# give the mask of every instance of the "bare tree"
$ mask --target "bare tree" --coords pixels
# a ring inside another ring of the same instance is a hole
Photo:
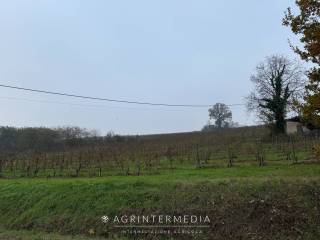
[[[260,119],[266,122],[274,124],[274,128],[277,133],[283,133],[285,126],[285,119],[287,114],[292,108],[297,100],[301,99],[305,83],[303,76],[303,70],[300,64],[296,61],[292,61],[283,56],[274,55],[266,57],[265,61],[259,64],[256,68],[256,72],[251,76],[251,80],[254,85],[254,89],[247,98],[247,107],[249,111],[256,111]]]
[[[227,105],[223,103],[216,103],[213,107],[208,110],[210,119],[214,119],[215,121],[215,126],[218,128],[220,128],[228,126],[228,124],[232,119],[232,113]]]

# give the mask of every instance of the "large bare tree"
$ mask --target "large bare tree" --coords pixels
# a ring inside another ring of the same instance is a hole
[[[209,111],[209,115],[210,119],[214,119],[215,121],[215,126],[218,128],[220,128],[228,126],[228,124],[232,119],[232,113],[227,105],[222,103],[217,103],[211,107],[208,111]]]
[[[303,94],[304,84],[303,78],[304,74],[301,65],[296,61],[292,61],[283,56],[277,55],[266,57],[265,61],[257,65],[255,73],[251,76],[251,80],[254,86],[253,90],[247,98],[247,106],[248,110],[256,112],[261,120],[273,124],[274,130],[278,133],[283,133],[285,129],[285,119],[287,114],[292,108],[297,100],[301,98]]]

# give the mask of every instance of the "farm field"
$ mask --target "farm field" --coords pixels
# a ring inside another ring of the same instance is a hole
[[[271,136],[266,127],[246,127],[219,131],[137,136],[114,136],[107,138],[87,138],[71,139],[50,147],[42,146],[43,138],[39,137],[38,148],[17,151],[13,149],[2,153],[0,173],[0,239],[139,239],[218,239],[320,239],[320,163],[314,147],[319,143],[319,133],[315,132],[309,135],[279,136]],[[109,222],[114,216],[152,216],[166,216],[208,216],[211,220],[205,224],[174,226],[160,225],[162,232],[156,231],[157,227],[152,224],[143,227],[141,233],[141,225],[123,223],[119,225]],[[103,216],[108,217],[108,222],[102,222]]]
[[[0,179],[0,239],[124,239],[231,239],[226,237],[231,235],[235,239],[319,239],[320,235],[319,223],[320,204],[320,164],[314,163],[303,163],[272,166],[241,166],[230,168],[209,168],[201,169],[169,170],[163,171],[156,175],[132,176],[119,176],[84,178],[34,178]],[[184,234],[174,236],[150,235],[128,235],[122,234],[112,226],[103,224],[100,219],[102,215],[125,214],[165,214],[173,212],[177,214],[206,214],[210,216],[210,228],[201,234],[192,235]]]
[[[310,162],[315,160],[313,149],[320,141],[320,135],[317,131],[310,135],[284,136],[271,136],[266,127],[246,127],[234,129],[227,129],[208,132],[197,132],[139,136],[114,136],[107,138],[80,138],[61,141],[59,145],[50,144],[46,145],[43,141],[44,136],[34,136],[35,144],[26,149],[6,148],[0,156],[0,176],[9,178],[30,177],[93,177],[157,175],[166,171],[181,170],[188,170],[208,168],[217,168],[249,166],[276,166]],[[14,145],[19,146],[20,142],[18,140]]]
[[[0,12],[1,19],[0,92],[1,110],[0,127],[0,240],[320,240],[320,0],[223,1],[24,1],[2,1]]]

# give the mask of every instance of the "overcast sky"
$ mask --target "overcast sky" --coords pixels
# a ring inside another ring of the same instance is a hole
[[[112,1],[102,0],[1,0],[0,15],[0,84],[5,84],[75,94],[135,101],[160,102],[175,104],[213,104],[219,101],[228,104],[242,103],[251,88],[250,76],[257,64],[270,54],[282,54],[295,58],[288,44],[288,38],[295,39],[288,29],[280,24],[286,7],[294,5],[294,0],[232,0],[228,1],[208,0],[163,0],[159,1],[123,0]],[[71,125],[97,129],[104,133],[110,130],[122,134],[137,134],[188,131],[200,130],[209,118],[207,108],[194,109],[184,108],[152,107],[110,103],[25,92],[0,88],[0,96],[1,110],[0,125],[21,126],[45,126],[49,127]],[[248,116],[244,106],[232,107],[233,120],[245,125],[255,124],[254,116]]]

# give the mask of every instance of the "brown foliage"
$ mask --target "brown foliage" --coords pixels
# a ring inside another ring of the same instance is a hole
[[[292,46],[293,49],[304,61],[311,62],[316,65],[308,71],[309,83],[307,87],[307,93],[305,97],[306,103],[303,107],[303,114],[308,121],[310,121],[317,126],[320,126],[320,4],[319,0],[297,0],[296,4],[300,10],[300,14],[294,15],[289,7],[283,20],[283,24],[290,27],[293,33],[300,36],[300,42],[304,45],[304,49],[301,49],[295,46]]]

